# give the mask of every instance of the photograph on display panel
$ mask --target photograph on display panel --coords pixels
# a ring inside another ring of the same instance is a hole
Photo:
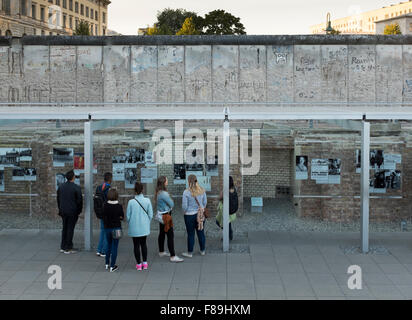
[[[4,192],[5,190],[5,184],[4,167],[2,166],[0,166],[0,192]]]
[[[385,172],[386,188],[389,189],[396,190],[400,190],[401,188],[401,171],[399,170],[388,170]]]
[[[66,164],[73,163],[74,159],[74,152],[73,148],[53,148],[53,166],[58,167],[64,167]]]
[[[137,181],[137,168],[125,168],[125,188],[128,189],[133,189],[136,181]]]
[[[20,153],[19,148],[0,148],[0,165],[4,166],[5,167],[19,167],[20,165]]]
[[[125,151],[125,158],[126,156],[125,163],[125,168],[137,168],[137,164],[144,163],[145,159],[145,150],[143,149],[129,149]]]
[[[384,169],[384,151],[382,150],[371,150],[370,153],[370,169],[375,170],[380,170]]]
[[[185,184],[186,182],[186,166],[183,164],[174,164],[174,179],[173,183],[176,184]]]
[[[32,149],[30,148],[20,148],[19,151],[20,157],[20,161],[32,161]]]
[[[308,156],[296,156],[295,170],[296,176],[296,180],[307,180],[308,178]]]
[[[207,156],[206,171],[206,175],[209,176],[217,176],[219,175],[218,168],[218,156],[216,155],[214,156]]]
[[[340,184],[341,172],[341,159],[329,159],[328,181],[329,184]]]
[[[60,186],[66,182],[66,179],[65,174],[61,173],[57,173],[55,177],[56,191],[57,191]]]

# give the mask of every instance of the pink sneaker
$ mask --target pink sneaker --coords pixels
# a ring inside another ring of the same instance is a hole
[[[136,267],[137,270],[140,271],[142,270],[142,264],[137,264]]]
[[[147,262],[143,262],[143,270],[147,270],[148,268],[148,263]]]

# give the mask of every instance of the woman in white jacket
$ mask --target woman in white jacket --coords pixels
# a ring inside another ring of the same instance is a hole
[[[133,238],[134,249],[134,253],[136,260],[136,269],[139,271],[148,269],[147,254],[147,248],[146,241],[147,237],[150,233],[150,223],[153,216],[153,211],[151,201],[143,196],[143,185],[139,182],[135,182],[135,198],[130,200],[127,207],[127,220],[129,224],[128,235]],[[142,252],[143,264],[141,259],[140,248]]]

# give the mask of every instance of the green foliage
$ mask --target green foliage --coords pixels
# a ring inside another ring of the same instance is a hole
[[[184,23],[187,18],[192,18],[192,22],[194,25],[196,30],[200,33],[202,29],[202,18],[198,16],[196,12],[187,11],[183,9],[172,9],[168,8],[158,13],[157,17],[157,21],[155,24],[159,31],[159,34],[168,35],[174,35],[178,33],[182,27]]]
[[[182,28],[175,34],[178,35],[197,35],[201,33],[196,29],[195,23],[194,25],[193,20],[193,19],[191,16],[190,18],[186,18],[185,23],[184,21]]]
[[[402,33],[400,27],[398,23],[393,23],[395,24],[390,24],[385,26],[384,31],[384,35],[401,35]]]
[[[148,29],[147,35],[197,35],[201,34],[212,35],[225,35],[246,34],[245,29],[239,18],[223,10],[215,10],[210,12],[203,17],[199,16],[194,12],[181,9],[173,9],[167,8],[157,13],[157,22],[154,23],[153,27]]]
[[[74,35],[79,35],[90,36],[90,28],[89,23],[85,21],[81,21],[76,29],[73,34]]]
[[[243,25],[240,21],[240,18],[236,17],[231,14],[226,12],[223,10],[214,10],[205,15],[203,27],[205,28],[204,34],[211,35],[235,35],[246,34],[245,29]]]

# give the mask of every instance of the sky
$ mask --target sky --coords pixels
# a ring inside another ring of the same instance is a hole
[[[165,8],[182,8],[189,11],[193,11],[202,16],[211,11],[218,9],[222,9],[240,18],[248,34],[310,34],[309,26],[325,22],[327,12],[331,13],[333,19],[344,17],[352,14],[376,9],[400,2],[392,0],[364,0],[360,1],[346,0],[288,0],[284,1],[274,0],[209,0],[205,1],[195,0],[155,0],[151,1],[127,0],[111,0],[112,2],[109,6],[109,29],[116,31],[124,35],[136,35],[138,28],[146,27],[153,24],[156,20],[157,12]]]

